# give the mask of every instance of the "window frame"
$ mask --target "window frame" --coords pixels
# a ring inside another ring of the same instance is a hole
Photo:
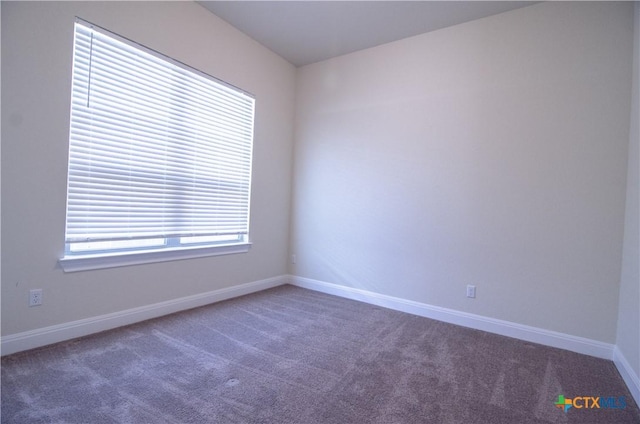
[[[164,241],[153,245],[133,247],[134,246],[106,249],[91,249],[89,244],[106,243],[100,240],[81,242],[73,242],[75,246],[85,247],[85,249],[72,249],[66,230],[64,256],[57,261],[65,272],[80,271],[168,261],[248,252],[252,244],[249,238],[249,226],[251,210],[252,151],[255,138],[255,96],[239,88],[187,65],[163,54],[77,17],[74,24],[74,60],[72,69],[75,73],[76,24],[80,24],[94,31],[123,43],[135,49],[140,50],[170,64],[197,75],[252,99],[251,136],[248,164],[248,181],[246,209],[246,234],[238,234],[226,237],[211,235],[190,236],[186,233],[168,237],[160,234],[142,239],[147,240],[153,238]],[[72,115],[69,120],[70,127],[69,150],[71,147]],[[65,222],[68,226],[69,209],[65,210]],[[74,81],[72,81],[71,102],[73,102]],[[126,239],[121,241],[125,244],[136,238]],[[117,244],[119,240],[114,238],[111,242]],[[70,161],[67,162],[68,172],[70,171]],[[68,179],[67,192],[71,184]],[[69,201],[69,193],[67,193],[67,204]]]

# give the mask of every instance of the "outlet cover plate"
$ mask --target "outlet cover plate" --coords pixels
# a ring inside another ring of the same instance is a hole
[[[472,285],[467,285],[466,294],[468,298],[475,298],[476,296],[476,286]]]
[[[29,293],[29,306],[37,306],[42,305],[42,289],[31,289]]]

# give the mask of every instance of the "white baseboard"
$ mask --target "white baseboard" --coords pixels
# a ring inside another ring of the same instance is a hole
[[[286,284],[289,280],[288,276],[280,276],[252,282],[199,294],[103,315],[5,336],[0,339],[0,349],[2,356],[71,339],[135,323],[173,313],[217,302]]]
[[[288,275],[275,277],[145,306],[5,336],[0,339],[0,353],[6,355],[76,338],[130,324],[260,291],[289,283],[296,286],[388,308],[454,324],[589,355],[614,361],[617,368],[636,402],[640,406],[640,379],[617,346],[580,337],[454,310],[381,294],[302,277]]]
[[[605,359],[613,360],[614,345],[589,339],[553,331],[473,314],[390,296],[297,276],[289,276],[289,284],[321,292],[364,302],[445,322],[545,345]]]
[[[632,395],[637,405],[640,405],[640,377],[634,371],[624,355],[622,353],[617,346],[615,346],[613,356],[613,361]]]

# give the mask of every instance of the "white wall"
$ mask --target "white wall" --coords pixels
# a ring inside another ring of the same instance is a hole
[[[298,263],[289,270],[294,274],[617,344],[638,376],[640,369],[638,322],[638,88],[634,87],[633,134],[628,138],[631,70],[632,17],[630,4],[556,3],[538,5],[385,45],[302,68],[294,88],[295,68],[199,6],[189,2],[52,2],[34,3],[2,2],[2,206],[2,336],[137,307],[285,274],[287,269],[290,181],[295,183],[290,253],[297,253]],[[254,93],[258,97],[252,207],[252,250],[247,254],[65,274],[56,265],[63,248],[73,18],[77,15]],[[28,289],[44,288],[44,306],[27,308]],[[296,169],[291,176],[292,126],[296,88]],[[469,283],[478,285],[477,300],[464,299],[464,286]],[[627,200],[624,254],[622,249],[625,196]],[[625,188],[628,146],[630,186]]]
[[[550,2],[544,3],[369,49],[300,68],[297,82],[293,219],[291,252],[298,256],[291,274],[611,343],[616,339],[626,186],[633,20],[631,3]],[[465,285],[477,284],[477,299],[465,299]]]
[[[640,183],[639,165],[640,157],[640,101],[639,97],[640,83],[640,3],[636,2],[634,14],[635,28],[634,35],[633,92],[629,144],[628,176],[627,189],[624,241],[617,335],[617,345],[635,374],[637,383],[640,391],[640,273],[639,269],[640,255],[640,212],[639,205]]]
[[[289,226],[292,134],[295,67],[193,2],[2,2],[2,259],[2,332],[3,336],[205,292],[286,274]],[[255,94],[257,98],[251,214],[251,238],[254,243],[250,253],[66,274],[57,267],[57,259],[63,254],[73,33],[75,15],[147,46]],[[32,308],[27,307],[28,289],[43,288],[44,305]]]

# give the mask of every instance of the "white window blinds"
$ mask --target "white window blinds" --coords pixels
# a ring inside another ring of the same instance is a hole
[[[249,211],[254,110],[254,99],[250,95],[150,50],[78,19],[75,26],[66,229],[67,252],[82,250],[105,250],[105,246],[139,246],[163,244],[169,246],[179,242],[245,240],[249,230]],[[75,243],[84,247],[74,250]]]

